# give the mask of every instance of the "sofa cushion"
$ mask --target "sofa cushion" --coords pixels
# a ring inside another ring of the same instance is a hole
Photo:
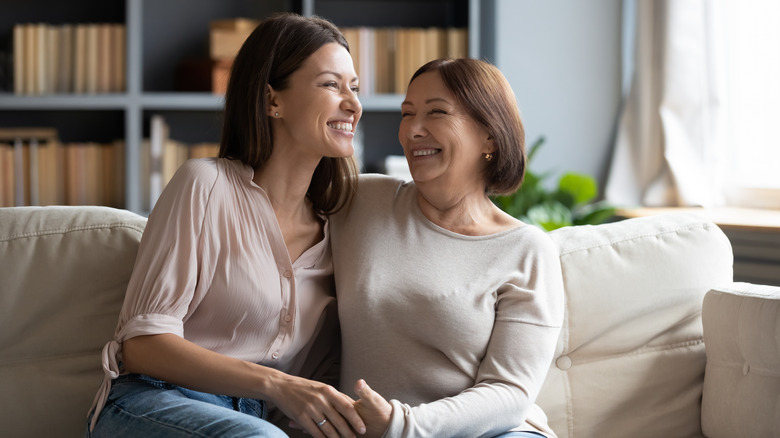
[[[0,421],[4,436],[82,436],[86,422],[86,414],[102,378],[100,353],[104,344],[112,337],[146,219],[130,212],[104,207],[58,207],[17,207],[0,209],[0,384],[3,394],[0,398]]]
[[[564,326],[558,343],[556,356],[537,402],[548,415],[550,425],[561,438],[606,436],[623,437],[697,436],[701,434],[700,408],[705,359],[701,321],[702,299],[708,290],[717,285],[731,282],[733,258],[729,241],[716,225],[693,216],[671,214],[622,221],[603,225],[567,227],[551,232],[550,236],[559,247],[566,301]]]
[[[704,433],[711,438],[743,436],[758,437],[780,437],[780,288],[776,287],[735,283],[710,290],[705,297],[703,308],[703,322],[707,361],[702,406],[702,425]]]

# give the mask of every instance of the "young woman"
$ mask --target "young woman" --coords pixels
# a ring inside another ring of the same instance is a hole
[[[150,214],[113,341],[108,343],[103,352],[104,378],[86,434],[93,437],[260,436],[286,436],[266,419],[269,407],[274,406],[314,437],[351,437],[365,429],[354,408],[352,399],[326,384],[296,376],[318,351],[327,351],[329,346],[318,342],[329,338],[327,315],[334,302],[328,216],[351,199],[356,175],[352,140],[362,109],[356,95],[358,82],[345,39],[330,22],[287,14],[264,20],[243,45],[235,60],[225,99],[224,125],[219,158],[190,160],[173,177]],[[329,364],[321,355],[323,368]]]
[[[367,436],[430,437],[554,436],[535,400],[552,360],[563,317],[563,288],[558,253],[553,243],[541,230],[521,222],[498,209],[489,198],[489,194],[514,192],[522,181],[525,166],[523,129],[513,92],[498,69],[480,60],[436,60],[421,67],[412,78],[402,108],[399,136],[414,181],[407,183],[385,176],[361,176],[359,190],[349,211],[342,211],[332,218],[332,243],[343,345],[341,384],[346,393],[354,386],[358,410],[369,429]]]

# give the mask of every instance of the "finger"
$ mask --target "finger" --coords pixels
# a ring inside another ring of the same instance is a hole
[[[354,406],[354,401],[349,397],[339,393],[340,396],[333,400],[332,404],[336,411],[335,416],[331,416],[334,422],[334,426],[342,433],[342,436],[348,436],[345,431],[354,431],[361,435],[366,432],[366,428],[365,424],[360,416],[357,412]]]
[[[327,436],[324,432],[316,423],[314,420],[309,419],[305,424],[299,424],[303,428],[305,432],[311,435],[316,438],[323,438]]]
[[[360,398],[365,400],[371,402],[375,401],[380,395],[371,389],[369,385],[363,379],[359,379],[356,383],[354,389],[356,394]]]
[[[320,431],[325,434],[328,438],[338,438],[341,436],[339,431],[335,428],[332,422],[328,421],[320,426],[318,426]]]
[[[337,408],[333,408],[329,406],[324,417],[328,420],[319,428],[326,435],[330,437],[332,429],[334,435],[332,436],[351,438],[355,438],[355,431],[343,414],[340,413]],[[355,411],[355,415],[359,420],[360,418]],[[353,406],[349,406],[350,409],[354,410]],[[361,426],[364,427],[361,419]]]
[[[298,424],[298,423],[293,420],[290,420],[288,424],[288,427],[295,430],[304,430],[304,428]]]

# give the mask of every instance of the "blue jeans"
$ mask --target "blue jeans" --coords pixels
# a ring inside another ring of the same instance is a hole
[[[106,405],[101,412],[94,430],[89,433],[89,418],[85,437],[92,438],[111,437],[115,438],[130,437],[157,438],[196,437],[287,437],[285,433],[266,420],[267,415],[265,403],[260,400],[215,395],[191,390],[143,375],[130,374],[119,377],[113,381]]]

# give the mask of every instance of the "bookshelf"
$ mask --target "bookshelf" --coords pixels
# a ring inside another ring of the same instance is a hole
[[[326,17],[341,27],[464,27],[468,29],[468,56],[479,57],[492,51],[490,38],[483,38],[486,31],[493,31],[490,23],[485,24],[485,10],[492,3],[479,0],[131,0],[112,2],[97,0],[83,0],[77,6],[55,0],[8,0],[3,4],[0,16],[0,47],[7,58],[11,56],[13,27],[20,23],[45,23],[56,25],[71,23],[121,23],[125,24],[126,66],[124,91],[100,94],[63,94],[17,95],[12,90],[0,90],[0,128],[25,127],[55,127],[62,142],[124,141],[125,208],[143,214],[148,213],[148,207],[143,205],[142,162],[142,143],[150,134],[150,119],[161,114],[169,125],[172,138],[187,142],[219,142],[223,95],[206,92],[183,92],[177,90],[176,71],[183,58],[208,56],[209,23],[214,20],[241,17],[260,19],[280,10]],[[388,155],[402,153],[397,141],[398,115],[402,94],[376,94],[360,98],[365,112],[361,124],[359,157],[367,168]]]

